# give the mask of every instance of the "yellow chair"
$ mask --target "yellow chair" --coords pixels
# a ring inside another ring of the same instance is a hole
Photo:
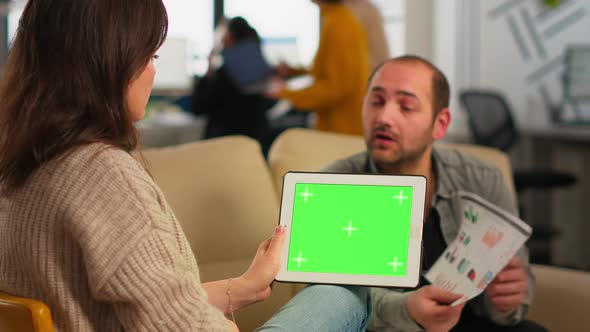
[[[16,297],[0,292],[0,331],[5,332],[54,332],[54,327],[50,310],[43,302],[28,298]]]

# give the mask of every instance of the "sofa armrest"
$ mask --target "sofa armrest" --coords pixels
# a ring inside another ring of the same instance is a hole
[[[362,136],[347,135],[300,128],[293,128],[287,130],[277,137],[273,143],[269,152],[268,161],[271,171],[276,189],[279,197],[282,190],[282,185],[283,175],[289,171],[318,171],[323,167],[328,165],[337,160],[362,151],[365,147]]]
[[[588,309],[590,306],[590,273],[548,266],[536,265],[532,264],[532,268],[536,278],[536,287],[534,299],[529,311],[527,318],[543,325],[550,331],[554,332],[567,331],[580,331],[590,328],[590,315]]]

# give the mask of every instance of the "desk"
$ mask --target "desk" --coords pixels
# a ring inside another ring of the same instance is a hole
[[[139,121],[136,125],[139,133],[139,139],[142,148],[161,147],[166,146],[177,145],[194,141],[200,140],[203,136],[206,120],[202,117],[196,117],[190,114],[183,112],[164,112],[153,114],[143,120]]]
[[[584,126],[566,126],[530,127],[522,130],[523,134],[537,140],[548,140],[554,142],[567,143],[571,143],[585,145],[590,149],[590,125],[586,125]]]
[[[565,265],[571,265],[578,268],[590,269],[590,248],[587,244],[590,230],[590,125],[586,126],[578,126],[530,127],[521,129],[524,143],[530,147],[529,166],[551,168],[571,173],[578,177],[578,182],[573,188],[554,190],[549,193],[533,193],[526,202],[528,216],[535,221],[551,222],[563,232],[556,238],[553,244],[552,256],[556,264]]]

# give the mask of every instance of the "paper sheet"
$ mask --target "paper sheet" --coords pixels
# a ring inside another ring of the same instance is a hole
[[[481,293],[517,252],[531,235],[531,227],[521,220],[495,205],[474,194],[468,193],[459,193],[461,200],[462,225],[459,230],[457,238],[451,243],[424,277],[432,284],[454,293],[464,296],[450,305],[454,306],[465,302]]]

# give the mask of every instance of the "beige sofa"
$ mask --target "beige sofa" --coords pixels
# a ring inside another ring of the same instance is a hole
[[[332,134],[303,129],[291,129],[277,138],[270,151],[267,165],[256,142],[246,137],[227,137],[168,148],[146,150],[143,154],[154,180],[159,184],[181,222],[198,260],[203,281],[236,276],[246,269],[260,242],[271,235],[278,221],[278,203],[283,174],[289,170],[301,170],[316,171],[332,161],[362,150],[364,146],[361,137]],[[528,318],[544,324],[550,331],[571,331],[590,330],[590,315],[586,314],[590,304],[590,274],[542,266],[533,266],[537,279],[537,294]],[[296,285],[276,283],[270,300],[252,306],[237,314],[238,324],[243,331],[251,331],[269,318],[275,310],[288,301],[300,289]],[[499,166],[505,175],[507,185],[513,189],[512,175],[509,161],[505,154],[497,150],[467,145],[443,144],[449,147],[455,147],[474,154]]]

